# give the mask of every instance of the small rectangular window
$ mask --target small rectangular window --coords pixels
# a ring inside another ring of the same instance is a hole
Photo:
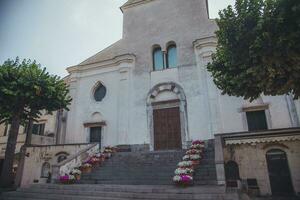
[[[39,135],[44,135],[45,124],[44,123],[42,124],[33,124],[32,129],[32,134]]]
[[[265,112],[265,110],[261,110],[259,111],[252,111],[246,112],[248,126],[248,130],[251,131],[266,130],[268,129],[266,117]]]
[[[3,136],[7,136],[9,129],[9,127],[7,126],[9,126],[7,122],[5,125],[5,127]]]

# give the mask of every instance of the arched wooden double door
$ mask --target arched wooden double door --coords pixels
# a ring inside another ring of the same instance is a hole
[[[270,182],[271,186],[272,194],[281,196],[284,195],[284,196],[289,195],[293,195],[294,193],[291,177],[288,162],[287,157],[285,152],[279,149],[273,149],[269,151],[268,151],[266,155],[267,162],[269,175]]]

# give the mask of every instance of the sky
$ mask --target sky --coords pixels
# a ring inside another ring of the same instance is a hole
[[[55,74],[63,77],[67,75],[66,68],[78,64],[118,40],[122,37],[122,13],[119,8],[127,0],[0,0],[0,65],[9,58],[13,59],[18,56],[22,59],[24,58],[35,60],[48,70],[51,74]],[[219,10],[224,8],[231,4],[233,4],[234,0],[208,0],[209,6],[210,18],[217,18]]]

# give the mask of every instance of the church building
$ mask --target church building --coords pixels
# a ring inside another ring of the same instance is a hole
[[[58,163],[67,163],[66,158],[73,159],[87,149],[86,144],[97,143],[102,149],[106,146],[117,146],[124,151],[153,153],[187,149],[193,140],[201,140],[210,141],[212,153],[210,155],[213,183],[231,188],[246,189],[248,193],[257,193],[261,195],[282,194],[300,194],[300,131],[299,126],[300,102],[288,95],[280,96],[261,96],[252,102],[236,97],[221,94],[206,67],[212,59],[212,54],[216,51],[217,41],[215,32],[218,28],[215,20],[209,18],[208,0],[129,0],[120,8],[123,15],[123,34],[120,40],[77,65],[66,68],[69,74],[65,79],[69,86],[72,102],[68,111],[59,111],[56,116],[56,146],[35,146],[28,150],[28,157],[25,162],[22,185],[32,184],[33,180],[42,182],[40,169],[46,164],[48,172],[52,170],[52,179],[62,165]],[[172,174],[176,166],[170,168]],[[34,162],[35,168],[31,167]]]
[[[211,56],[217,46],[217,39],[214,33],[217,29],[216,21],[209,19],[208,4],[207,0],[129,0],[121,9],[124,19],[122,39],[77,65],[67,68],[69,73],[68,80],[70,87],[70,94],[73,100],[66,118],[65,143],[92,142],[99,142],[102,146],[109,145],[132,145],[138,148],[145,148],[151,150],[168,150],[186,148],[191,141],[197,139],[214,139],[214,134],[221,133],[262,130],[295,127],[299,126],[298,114],[300,110],[300,105],[298,101],[294,101],[288,96],[263,96],[251,103],[240,98],[226,96],[221,94],[214,84],[211,77],[206,68],[207,63],[211,61]]]

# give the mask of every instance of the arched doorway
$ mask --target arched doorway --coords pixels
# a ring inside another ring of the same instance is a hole
[[[187,124],[186,98],[182,88],[178,84],[171,82],[167,83],[162,83],[154,86],[148,94],[147,103],[148,122],[148,126],[150,131],[150,150],[170,150],[186,148],[186,142],[188,138],[187,133],[188,133]]]
[[[228,161],[225,165],[225,173],[226,183],[227,187],[238,187],[238,180],[240,180],[239,168],[237,163],[234,161]]]
[[[292,195],[294,194],[293,187],[291,179],[290,171],[289,169],[287,157],[285,152],[279,149],[273,149],[269,151],[268,151],[266,155],[269,176],[272,193],[274,195]]]

